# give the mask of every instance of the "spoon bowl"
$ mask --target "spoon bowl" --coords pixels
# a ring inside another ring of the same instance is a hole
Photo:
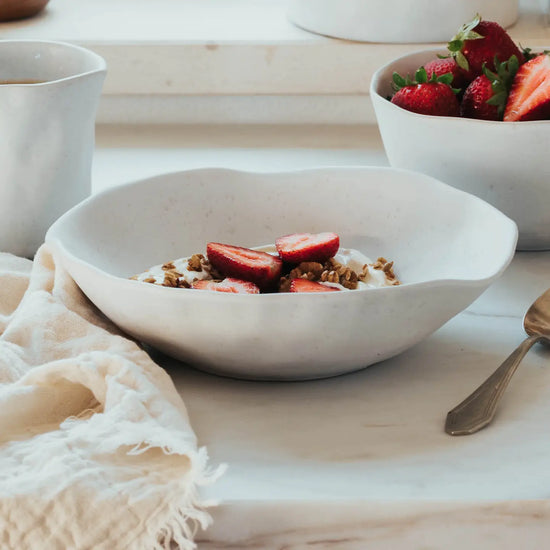
[[[547,340],[550,340],[550,289],[547,289],[530,307],[524,317],[523,324],[525,332],[530,336],[539,336]]]
[[[550,342],[550,289],[548,289],[530,306],[525,315],[523,322],[524,329],[528,336],[510,355],[492,375],[464,400],[447,414],[445,430],[449,435],[468,435],[476,432],[486,426],[493,420],[497,406],[512,377],[524,356],[536,342]]]

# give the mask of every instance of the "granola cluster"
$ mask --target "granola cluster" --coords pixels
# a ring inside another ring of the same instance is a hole
[[[178,288],[191,288],[191,284],[185,280],[182,273],[178,271],[173,260],[162,264],[163,279],[161,282],[152,276],[143,279],[143,282],[155,284],[159,284],[162,286]],[[193,254],[187,261],[187,270],[198,272],[206,272],[208,275],[208,279],[219,280],[223,278],[211,265],[207,258],[202,254]],[[138,276],[136,275],[130,278],[138,281]]]
[[[204,271],[209,274],[212,279],[222,279],[223,277],[211,264],[209,260],[202,254],[194,254],[188,259],[187,266],[188,271],[194,271],[199,272]]]
[[[382,270],[385,274],[386,277],[392,286],[396,286],[400,284],[400,282],[397,278],[394,272],[393,268],[394,262],[386,260],[384,257],[379,257],[376,262],[372,264],[372,268],[376,270]],[[366,283],[368,279],[368,273],[365,274],[365,270],[367,266],[363,266],[363,274],[358,278]],[[364,274],[364,278],[360,278],[363,276]]]
[[[361,271],[356,271],[350,267],[341,263],[333,257],[323,262],[309,261],[299,263],[283,273],[277,286],[278,292],[289,292],[292,279],[306,279],[313,282],[338,284],[349,290],[357,289],[360,283],[368,283],[372,281],[373,286],[377,286],[375,281],[380,281],[380,275],[376,276],[376,271],[383,272],[386,284],[399,286],[400,282],[393,271],[393,262],[380,257],[373,263],[364,264]],[[149,273],[135,276],[130,278],[145,282],[173,288],[192,288],[197,279],[204,279],[216,282],[223,280],[224,276],[213,267],[207,257],[202,254],[194,254],[187,259],[174,260],[152,269]],[[192,272],[197,272],[197,277],[189,276]],[[185,276],[181,271],[187,271]]]
[[[358,274],[350,268],[341,264],[333,258],[331,258],[322,264],[317,262],[302,262],[295,267],[286,275],[282,277],[279,282],[279,292],[289,292],[291,281],[295,278],[301,278],[316,282],[324,282],[337,283],[348,289],[352,290],[357,289],[359,281],[363,282],[367,282],[371,276],[369,269],[369,265],[374,269],[384,271],[386,277],[391,283],[391,285],[399,285],[400,283],[393,270],[393,262],[388,262],[385,258],[381,257],[373,264],[364,264],[362,272]]]

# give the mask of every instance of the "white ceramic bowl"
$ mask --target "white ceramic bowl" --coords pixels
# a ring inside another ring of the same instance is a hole
[[[411,73],[443,51],[438,48],[413,53],[395,60],[379,69],[373,76],[370,93],[386,153],[392,167],[410,169],[430,175],[450,185],[478,196],[496,207],[514,220],[519,226],[518,249],[550,249],[550,156],[549,152],[550,132],[550,121],[518,122],[496,122],[454,117],[437,117],[413,113],[392,104],[387,98],[391,93],[392,72],[396,71],[402,74]]]
[[[473,19],[476,13],[482,14],[485,20],[497,21],[504,27],[512,25],[518,17],[518,0],[289,0],[288,18],[297,25],[305,29],[324,35],[358,41],[404,43],[446,42],[455,34],[462,24]]]
[[[311,169],[292,173],[259,174],[217,169],[208,169],[170,174],[114,188],[87,200],[59,219],[50,229],[45,240],[58,249],[63,265],[96,306],[129,334],[199,368],[231,376],[264,379],[307,379],[339,374],[358,369],[392,356],[419,342],[468,305],[501,274],[513,256],[517,233],[515,224],[487,203],[423,175],[387,168],[362,168]],[[126,279],[154,265],[205,250],[208,240],[250,247],[274,242],[276,236],[301,231],[321,232],[327,230],[339,232],[342,246],[356,248],[372,258],[383,256],[394,261],[402,286],[338,293],[239,295],[159,287]]]

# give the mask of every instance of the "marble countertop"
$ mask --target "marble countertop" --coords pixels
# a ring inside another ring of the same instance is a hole
[[[503,277],[473,304],[422,343],[399,356],[356,373],[331,379],[298,383],[264,383],[226,379],[201,373],[169,360],[160,361],[170,372],[188,407],[200,442],[208,446],[213,462],[226,461],[230,467],[209,493],[223,502],[214,513],[215,525],[200,538],[199,548],[286,548],[358,549],[464,548],[467,540],[477,548],[541,548],[550,531],[550,443],[546,438],[550,399],[550,351],[539,345],[529,352],[511,382],[492,425],[472,436],[450,437],[442,431],[446,413],[482,382],[523,339],[522,315],[531,302],[550,285],[550,252],[519,253]]]
[[[187,406],[200,444],[208,447],[213,464],[228,463],[227,473],[205,494],[222,502],[213,510],[214,526],[197,536],[200,550],[223,549],[380,549],[545,548],[550,532],[550,443],[547,439],[546,413],[550,413],[550,350],[538,345],[529,352],[511,382],[492,425],[472,436],[450,437],[443,430],[446,413],[484,380],[523,339],[522,316],[533,300],[550,285],[550,252],[518,252],[504,276],[474,303],[422,343],[395,358],[346,376],[309,382],[277,383],[242,381],[205,374],[162,356],[157,357],[173,378]],[[280,170],[318,164],[386,164],[385,157],[375,127],[353,137],[341,129],[340,134],[294,129],[284,140],[269,132],[227,141],[223,130],[206,132],[204,144],[198,131],[191,138],[183,131],[140,138],[135,132],[99,130],[94,169],[94,190],[158,172],[211,164],[260,170]]]

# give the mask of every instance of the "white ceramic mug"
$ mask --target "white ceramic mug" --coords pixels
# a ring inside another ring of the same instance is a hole
[[[91,190],[91,170],[95,133],[95,118],[106,70],[106,63],[101,57],[86,49],[66,43],[28,40],[0,40],[0,250],[31,258],[43,241],[47,229],[59,216],[89,195]]]

